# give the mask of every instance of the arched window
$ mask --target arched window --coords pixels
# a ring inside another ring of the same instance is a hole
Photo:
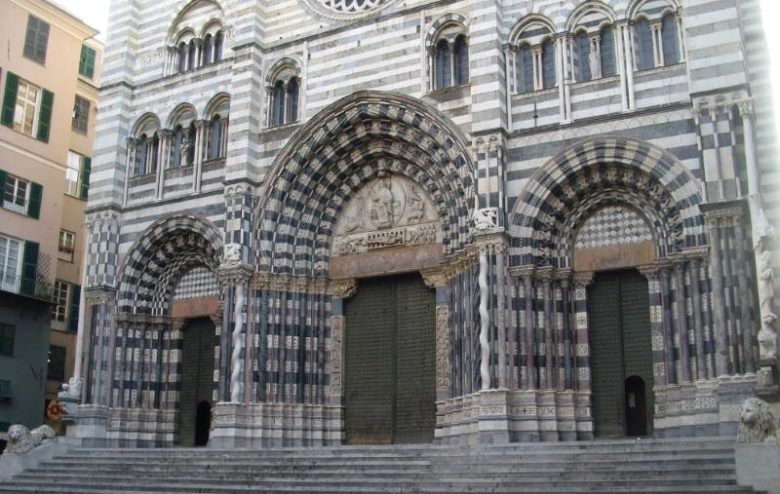
[[[192,70],[195,68],[196,56],[196,43],[195,38],[189,42],[188,49],[187,66],[187,70]]]
[[[195,158],[195,143],[196,129],[195,124],[193,121],[185,133],[185,137],[182,148],[182,152],[186,152],[186,156],[187,158],[186,163],[183,163],[184,166],[190,166],[194,164]]]
[[[534,91],[534,72],[532,51],[529,45],[523,45],[518,50],[515,61],[516,65],[517,83],[517,91],[521,93],[525,93]]]
[[[585,31],[581,31],[574,36],[574,58],[575,80],[578,82],[588,81],[592,79],[592,73],[590,65],[591,51],[591,44],[588,36]]]
[[[438,30],[436,35],[429,43],[428,48],[431,59],[430,67],[431,73],[431,88],[435,90],[469,83],[469,54],[468,39],[464,32],[465,28],[459,23],[450,22]]]
[[[178,72],[185,72],[187,69],[187,62],[188,48],[186,42],[180,42],[178,46]]]
[[[451,63],[450,50],[448,41],[442,39],[436,44],[435,69],[435,89],[438,89],[450,86],[451,76]]]
[[[274,85],[272,95],[270,125],[273,126],[279,126],[286,122],[284,120],[285,99],[286,93],[283,81],[279,80]]]
[[[181,162],[181,155],[184,136],[184,132],[181,125],[177,125],[172,135],[171,150],[169,162],[169,168],[176,168],[180,166]]]
[[[557,86],[555,64],[555,55],[554,42],[550,37],[542,43],[542,48],[541,55],[542,59],[541,63],[542,67],[543,89],[549,89]]]
[[[298,96],[299,90],[297,78],[293,77],[287,82],[286,86],[285,123],[293,122],[298,120]]]
[[[224,41],[224,36],[221,30],[215,34],[214,39],[214,57],[213,59],[215,63],[222,60],[223,45]]]
[[[644,18],[637,20],[634,30],[636,59],[636,66],[638,70],[645,70],[655,68],[654,57],[653,34],[648,20]]]
[[[223,146],[223,127],[224,123],[219,115],[215,115],[211,120],[209,124],[209,142],[207,155],[207,159],[211,160],[221,158],[225,156]]]
[[[146,135],[142,134],[136,143],[134,170],[133,176],[141,176],[146,174],[146,163],[149,150],[148,147],[148,139]]]
[[[466,84],[469,79],[469,66],[468,45],[464,35],[458,35],[455,40],[453,54],[455,85],[459,85]]]
[[[147,140],[148,146],[148,157],[149,165],[147,169],[149,173],[155,173],[157,170],[158,162],[158,158],[159,138],[157,133],[155,132],[151,139]]]
[[[599,38],[601,73],[602,77],[606,77],[614,75],[617,73],[615,58],[615,49],[613,29],[611,25],[607,25],[600,30]]]
[[[213,45],[214,41],[211,34],[206,34],[203,41],[202,56],[202,64],[205,65],[212,63],[213,59]]]
[[[672,14],[667,14],[662,18],[661,27],[661,32],[663,51],[663,61],[664,65],[672,65],[680,62],[680,56],[678,28],[677,18]]]

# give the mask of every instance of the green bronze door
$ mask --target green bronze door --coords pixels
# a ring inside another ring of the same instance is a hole
[[[435,328],[435,293],[425,286],[418,275],[360,280],[356,295],[347,302],[345,309],[346,326],[345,337],[345,401],[346,441],[351,444],[431,442],[435,425],[435,361],[434,350]]]
[[[646,279],[635,270],[597,273],[590,287],[588,297],[592,392],[592,408],[595,435],[599,437],[622,437],[627,435],[638,436],[650,434],[652,426],[651,422],[653,407],[653,378],[648,289]]]

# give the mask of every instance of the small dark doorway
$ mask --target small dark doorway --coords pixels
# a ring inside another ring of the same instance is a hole
[[[346,327],[345,338],[345,416],[346,442],[352,444],[419,443],[432,441],[435,425],[435,292],[424,285],[420,275],[409,275],[360,280],[357,293],[345,306]]]
[[[589,336],[591,353],[592,405],[595,436],[603,438],[649,435],[652,431],[653,396],[652,391],[653,375],[650,318],[649,293],[646,279],[636,270],[597,272],[588,291]]]
[[[642,378],[634,375],[625,380],[625,401],[626,423],[626,434],[631,437],[647,435],[647,422],[646,405],[645,384]]]
[[[211,406],[209,402],[204,400],[198,403],[197,409],[196,420],[195,446],[204,446],[208,444],[211,417]]]
[[[214,350],[216,342],[215,327],[210,318],[196,318],[188,321],[183,330],[182,340],[180,388],[179,400],[177,412],[177,438],[176,443],[181,446],[203,446],[208,443],[210,426],[213,389]]]

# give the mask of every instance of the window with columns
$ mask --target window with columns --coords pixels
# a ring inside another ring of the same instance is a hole
[[[612,25],[605,25],[597,31],[590,33],[584,30],[577,31],[570,44],[570,52],[574,82],[583,82],[611,76],[617,74],[617,69],[615,57],[615,44],[614,31]]]
[[[214,115],[209,121],[206,160],[213,160],[224,159],[226,155],[227,141],[227,133],[228,119],[219,115]]]
[[[269,127],[274,127],[292,123],[298,121],[298,110],[300,94],[300,79],[296,76],[291,74],[286,69],[273,83],[272,87],[268,90],[269,94]]]
[[[468,41],[464,28],[461,24],[451,23],[440,30],[437,34],[435,44],[431,51],[431,60],[432,86],[433,90],[467,84],[469,80],[469,52]]]
[[[551,24],[546,19],[538,18],[529,20],[515,30],[510,36],[510,47],[507,52],[508,61],[507,68],[509,75],[511,89],[514,94],[521,94],[555,88],[558,84],[558,76],[556,66],[558,42],[565,43],[563,37],[557,40],[553,37],[554,32]]]
[[[218,26],[213,26],[208,29],[202,37],[196,37],[193,33],[189,31],[183,34],[179,35],[175,48],[176,58],[175,70],[181,73],[189,71],[221,61],[223,52],[224,40],[224,31]]]
[[[535,46],[523,45],[516,51],[515,62],[517,82],[517,92],[522,93],[554,88],[557,84],[555,65],[555,44],[553,38],[548,38],[539,45]]]
[[[150,135],[143,134],[135,141],[133,163],[133,176],[142,176],[155,173],[158,165],[159,140],[158,131]]]
[[[643,15],[634,21],[633,30],[635,61],[636,70],[645,70],[672,65],[682,62],[681,35],[680,31],[679,18],[672,12],[667,11],[659,18],[653,19]]]

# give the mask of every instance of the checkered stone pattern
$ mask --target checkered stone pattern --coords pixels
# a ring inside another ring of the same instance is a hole
[[[196,267],[188,271],[181,279],[175,289],[173,296],[173,300],[182,300],[200,298],[206,297],[219,296],[221,292],[219,282],[214,273],[207,268],[201,267]]]
[[[270,289],[255,291],[253,295],[255,332],[253,340],[252,383],[255,388],[255,401],[273,403],[326,404],[325,390],[330,380],[326,370],[326,365],[330,357],[327,350],[330,336],[331,305],[330,296],[316,291],[283,291]]]
[[[174,290],[183,275],[195,266],[203,266],[213,271],[217,268],[222,258],[222,233],[213,224],[202,218],[189,215],[178,215],[162,219],[152,225],[132,247],[121,269],[122,276],[119,289],[117,306],[119,312],[129,313],[162,315],[167,314]]]
[[[275,273],[322,277],[326,274],[333,228],[339,213],[350,196],[382,172],[401,174],[414,181],[429,194],[439,216],[444,234],[443,245],[447,255],[460,250],[470,241],[469,219],[473,204],[473,168],[466,146],[457,129],[442,116],[409,97],[388,93],[379,97],[370,92],[361,91],[329,107],[307,123],[278,157],[260,207],[258,237],[258,267]]]
[[[707,196],[709,201],[728,200],[735,200],[747,193],[747,180],[746,163],[744,157],[744,128],[741,114],[736,105],[725,105],[720,104],[699,111],[699,127],[703,168],[703,177],[706,184]]]
[[[252,257],[251,250],[251,236],[253,221],[253,212],[256,207],[256,199],[252,192],[251,188],[241,185],[235,185],[228,188],[225,195],[226,205],[226,225],[224,235],[224,244],[237,244],[241,246],[241,262],[245,264],[251,264]]]
[[[575,248],[594,248],[612,245],[625,245],[654,240],[652,233],[643,217],[637,212],[622,206],[608,206],[595,213],[586,220],[580,229],[576,237]]]
[[[594,207],[615,204],[634,204],[646,218],[652,218],[652,227],[662,241],[659,250],[664,255],[677,252],[686,247],[706,245],[704,222],[698,207],[702,201],[694,178],[668,153],[646,143],[616,137],[590,140],[568,148],[551,160],[534,175],[517,201],[511,217],[509,230],[511,237],[510,257],[512,265],[551,265],[555,267],[569,267],[571,252],[571,235]]]
[[[85,288],[109,287],[114,288],[116,284],[120,227],[119,215],[114,211],[109,210],[88,214],[85,221],[88,235],[86,261],[87,269],[86,273]]]

